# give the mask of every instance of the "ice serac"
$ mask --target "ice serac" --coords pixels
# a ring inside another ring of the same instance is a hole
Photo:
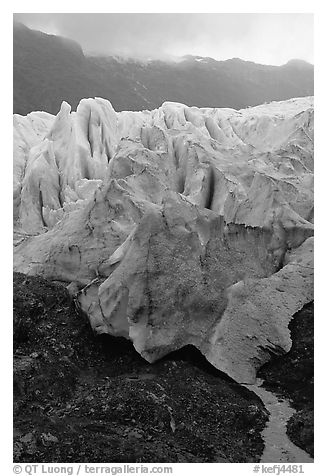
[[[291,343],[287,326],[292,315],[313,298],[313,98],[309,97],[262,105],[244,110],[199,108],[168,102],[153,111],[115,113],[109,101],[99,98],[82,100],[75,113],[65,102],[57,116],[41,113],[32,113],[25,117],[15,115],[14,176],[15,270],[66,282],[78,305],[88,316],[93,330],[131,339],[135,348],[146,360],[153,362],[168,353],[190,343],[196,346],[211,363],[240,382],[252,382],[259,367],[273,355],[288,351]]]

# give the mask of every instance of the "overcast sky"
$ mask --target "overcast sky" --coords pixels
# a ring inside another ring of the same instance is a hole
[[[86,53],[95,53],[120,55],[145,58],[166,58],[180,56],[187,54],[207,56],[222,60],[235,57],[266,64],[281,65],[293,58],[302,59],[313,63],[313,15],[296,13],[292,14],[280,13],[269,14],[257,13],[214,13],[210,14],[204,13],[161,13],[124,13],[120,14],[108,13],[55,13],[16,13],[13,18],[31,28],[71,38],[77,41]]]

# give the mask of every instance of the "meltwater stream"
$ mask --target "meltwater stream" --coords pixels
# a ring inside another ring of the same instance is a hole
[[[278,397],[261,386],[262,381],[258,379],[255,385],[244,385],[250,390],[257,394],[264,404],[270,414],[269,419],[262,433],[265,446],[261,459],[261,463],[313,463],[313,459],[304,451],[290,441],[286,433],[287,423],[290,418],[296,411],[290,407],[289,402],[281,397]]]

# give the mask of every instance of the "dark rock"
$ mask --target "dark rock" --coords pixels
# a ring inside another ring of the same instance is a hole
[[[107,336],[95,337],[88,324],[70,307],[68,294],[63,287],[36,277],[29,277],[27,285],[25,275],[14,274],[14,306],[15,322],[26,319],[31,331],[27,340],[15,340],[14,357],[15,364],[14,447],[14,462],[85,462],[86,456],[90,462],[257,462],[264,446],[260,434],[267,420],[264,407],[255,395],[210,365],[195,347],[178,351],[152,366],[143,360],[126,340]],[[37,314],[31,313],[31,302],[40,308]],[[64,320],[67,326],[59,325]],[[36,359],[30,354],[39,354]]]

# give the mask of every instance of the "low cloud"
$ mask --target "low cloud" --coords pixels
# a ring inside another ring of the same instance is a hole
[[[218,60],[236,57],[266,64],[283,64],[292,58],[299,58],[313,63],[313,14],[307,14],[208,14],[200,13],[188,14],[184,13],[178,14],[144,14],[138,13],[118,14],[74,13],[50,14],[16,13],[13,18],[31,28],[71,38],[80,43],[86,53],[93,53],[141,58],[169,58],[189,54],[213,57]]]

